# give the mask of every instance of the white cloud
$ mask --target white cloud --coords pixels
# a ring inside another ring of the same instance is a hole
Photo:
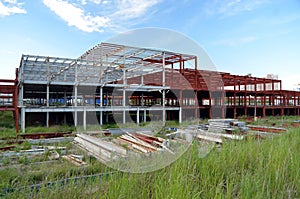
[[[113,16],[118,17],[123,17],[126,19],[130,19],[139,17],[143,15],[147,10],[149,8],[153,6],[159,2],[158,0],[121,0],[118,5],[117,10],[113,15]]]
[[[17,0],[4,0],[4,2],[11,3],[12,4],[16,4],[17,2]]]
[[[108,26],[110,20],[106,17],[96,16],[92,16],[89,14],[85,13],[83,9],[80,8],[73,4],[66,2],[68,1],[56,0],[43,0],[44,4],[52,10],[56,14],[61,18],[68,23],[69,26],[74,26],[83,31],[88,32],[92,32],[96,31],[100,32],[103,31],[103,28]]]
[[[299,74],[295,73],[295,74],[282,75],[281,79],[282,81],[282,85],[283,89],[288,90],[293,90],[297,88],[300,88],[300,85]]]
[[[26,14],[26,10],[22,8],[23,3],[18,3],[18,1],[16,0],[2,0],[4,1],[0,1],[0,16],[7,16],[15,14]]]
[[[68,26],[74,26],[79,29],[86,32],[92,32],[96,31],[100,32],[106,29],[122,29],[125,25],[125,27],[138,22],[145,19],[147,14],[149,14],[150,8],[159,3],[160,0],[115,0],[111,1],[103,0],[79,0],[75,1],[61,0],[43,0],[44,4],[57,15],[62,19],[67,22]]]
[[[241,12],[250,11],[255,9],[262,5],[270,2],[270,0],[220,0],[209,0],[205,6],[205,10],[206,14],[210,15],[214,15],[229,16],[235,15]]]

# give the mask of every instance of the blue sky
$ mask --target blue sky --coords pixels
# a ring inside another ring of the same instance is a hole
[[[76,58],[95,45],[125,31],[138,28],[153,27],[164,28],[180,32],[198,43],[207,53],[215,64],[218,70],[243,75],[250,73],[255,76],[264,77],[269,73],[277,74],[283,81],[283,89],[291,89],[300,82],[300,0],[294,0],[162,0],[40,0],[36,1],[22,0],[0,0],[0,78],[13,78],[15,68],[19,66],[20,59],[22,54],[29,54]]]

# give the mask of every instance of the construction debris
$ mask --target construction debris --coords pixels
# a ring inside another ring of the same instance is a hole
[[[69,142],[74,140],[74,137],[55,137],[55,138],[39,139],[26,139],[26,141],[32,144],[50,144],[62,142]]]
[[[7,157],[14,156],[29,155],[38,155],[43,154],[45,153],[45,149],[31,149],[27,150],[22,150],[18,152],[10,151],[3,153],[0,154],[0,157]]]
[[[69,161],[75,165],[78,166],[82,166],[87,164],[83,161],[82,162],[83,156],[79,155],[70,154],[68,155],[63,156],[61,157]]]
[[[60,155],[59,154],[56,150],[51,150],[53,151],[49,151],[49,155],[48,156],[49,160],[55,160],[59,159]]]
[[[300,120],[296,120],[291,124],[295,127],[299,127],[300,125]]]
[[[245,122],[238,121],[237,119],[209,119],[208,122],[209,123],[208,127],[208,131],[210,132],[214,132],[218,133],[225,132],[231,133],[238,130],[238,131],[245,132],[249,130],[250,129],[246,127]],[[202,125],[199,129],[203,129]]]
[[[221,143],[223,142],[222,138],[219,137],[214,135],[201,134],[197,134],[199,135],[196,135],[196,139],[197,138],[201,140],[209,141],[210,142]]]
[[[15,148],[15,146],[11,145],[13,146],[10,146],[0,147],[0,151],[8,151]]]
[[[26,134],[28,133],[24,134],[19,134],[18,133],[17,138],[28,139],[32,139],[51,138],[62,137],[69,136],[73,133],[71,132],[52,132],[50,133],[40,133]]]
[[[166,151],[172,154],[175,154],[169,147],[169,140],[142,133],[130,133],[126,132],[126,133],[110,141],[106,141],[102,139],[87,135],[83,134],[77,134],[77,136],[74,140],[77,146],[83,149],[99,160],[106,162],[120,158],[126,158],[129,151],[147,155],[157,151]]]
[[[111,142],[108,142],[98,138],[91,136],[83,134],[79,134],[75,135],[77,136],[74,140],[77,146],[78,146],[86,151],[98,159],[98,160],[106,162],[119,157],[126,157],[127,154],[126,149]]]
[[[285,128],[274,127],[264,126],[251,125],[247,125],[247,128],[248,126],[251,130],[258,131],[266,132],[277,133],[282,133],[287,131],[287,129]]]

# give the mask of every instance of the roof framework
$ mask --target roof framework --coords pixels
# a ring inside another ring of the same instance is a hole
[[[193,55],[187,55],[171,52],[150,49],[125,46],[107,43],[100,43],[100,44],[89,50],[77,59],[62,58],[54,57],[27,55],[23,55],[21,60],[20,71],[20,79],[23,83],[38,84],[69,85],[97,85],[118,84],[122,80],[154,73],[161,72],[170,65],[180,62],[197,58]]]

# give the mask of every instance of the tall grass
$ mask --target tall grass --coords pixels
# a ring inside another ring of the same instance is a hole
[[[7,112],[1,112],[0,110],[0,139],[10,137],[15,137],[16,135],[16,130],[14,128],[14,122],[13,113],[11,111]]]
[[[64,187],[60,186],[48,188],[46,186],[37,192],[28,191],[17,191],[5,197],[10,198],[72,198],[299,198],[300,170],[300,150],[299,146],[300,140],[300,129],[294,129],[287,133],[270,139],[262,140],[250,140],[238,142],[228,142],[223,145],[221,150],[214,149],[210,154],[203,158],[199,158],[199,145],[196,141],[183,156],[171,165],[155,172],[138,174],[123,173],[119,172],[101,180],[93,180],[76,184],[72,183]]]

